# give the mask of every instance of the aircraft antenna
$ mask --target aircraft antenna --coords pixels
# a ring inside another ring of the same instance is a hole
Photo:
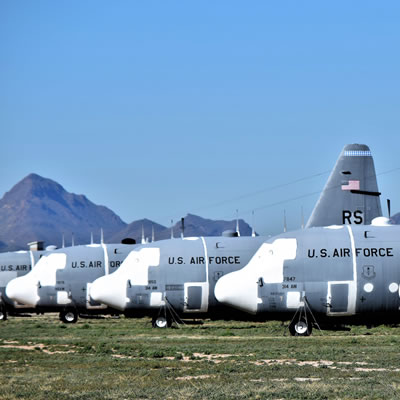
[[[65,246],[65,241],[64,232],[62,235],[62,248],[66,247]]]
[[[103,228],[101,228],[101,244],[104,244],[104,239]]]
[[[173,220],[171,220],[171,239],[175,238],[174,237],[173,230]]]
[[[153,223],[152,226],[152,236],[151,241],[154,242],[155,240],[154,225]]]
[[[284,208],[284,222],[283,220],[284,224],[284,232],[287,232],[287,228],[286,217],[286,211]]]
[[[182,216],[181,221],[181,237],[183,240],[184,236],[184,219]]]
[[[252,212],[252,232],[251,236],[254,237],[256,236],[254,226],[255,222],[254,221],[254,209]]]
[[[388,216],[390,219],[391,217],[391,203],[390,199],[387,199]]]
[[[74,233],[72,232],[71,246],[74,247],[75,245],[74,237]]]
[[[146,243],[144,233],[144,226],[142,222],[142,234],[141,243],[144,244]]]
[[[239,222],[239,216],[238,209],[236,209],[236,232],[238,237],[240,237]]]
[[[91,232],[91,239],[90,244],[93,245],[93,232]]]

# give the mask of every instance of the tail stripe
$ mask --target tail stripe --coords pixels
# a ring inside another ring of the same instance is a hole
[[[371,151],[345,151],[344,154],[344,156],[372,156]]]

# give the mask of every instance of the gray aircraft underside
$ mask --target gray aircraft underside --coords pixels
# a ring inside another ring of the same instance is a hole
[[[118,271],[113,273],[112,269],[86,267],[90,261],[101,261],[103,265],[107,265],[101,255],[87,254],[82,250],[82,258],[62,249],[53,252],[59,256],[47,259],[42,268],[36,268],[24,277],[16,279],[8,284],[7,295],[21,303],[27,303],[41,310],[54,310],[79,308],[81,312],[92,310],[93,299],[98,310],[102,309],[99,302],[122,311],[136,315],[154,313],[170,304],[180,312],[186,315],[192,314],[205,316],[223,309],[225,313],[232,309],[218,302],[214,295],[214,286],[220,277],[245,267],[252,257],[267,239],[259,237],[208,237],[164,240],[143,246],[128,247],[129,256]],[[346,145],[341,154],[307,225],[308,227],[347,223],[352,224],[369,224],[373,218],[382,216],[373,160],[367,145]],[[73,268],[74,261],[78,267],[82,259],[86,266],[82,268]],[[115,286],[123,290],[113,292],[110,299],[110,288]],[[62,260],[62,252],[66,254],[66,261]],[[96,280],[96,288],[89,285]],[[121,254],[122,261],[128,253]],[[122,279],[117,285],[117,277]],[[47,280],[49,273],[53,278]]]

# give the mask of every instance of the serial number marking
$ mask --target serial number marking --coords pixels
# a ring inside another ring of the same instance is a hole
[[[297,284],[282,284],[282,289],[297,289]]]

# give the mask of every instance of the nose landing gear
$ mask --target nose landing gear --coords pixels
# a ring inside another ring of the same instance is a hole
[[[67,323],[76,323],[78,318],[78,314],[76,310],[74,309],[68,309],[60,312],[59,317],[62,322]]]
[[[292,336],[310,336],[312,332],[313,326],[314,325],[320,330],[321,330],[312,312],[307,300],[306,296],[303,296],[301,304],[297,310],[292,320],[289,325],[289,331]]]
[[[312,331],[312,325],[309,320],[308,321],[306,317],[301,317],[296,321],[292,321],[289,326],[289,330],[291,335],[294,336],[307,336],[311,335]]]

